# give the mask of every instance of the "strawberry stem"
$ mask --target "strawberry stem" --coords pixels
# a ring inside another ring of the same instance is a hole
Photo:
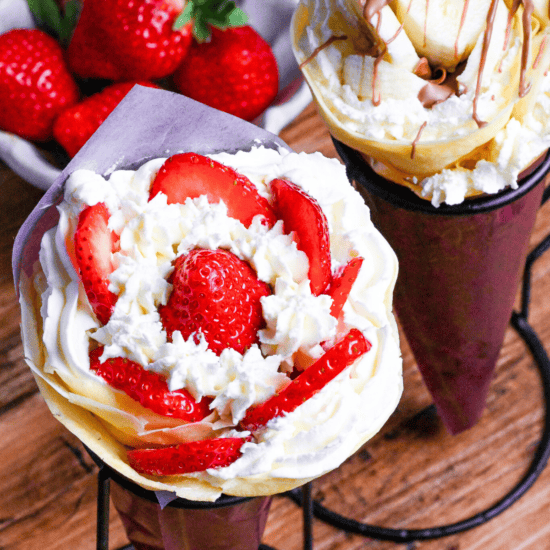
[[[242,26],[247,23],[247,16],[243,10],[237,7],[233,1],[225,0],[188,0],[184,10],[174,22],[173,29],[176,30],[187,24],[188,22],[193,21],[193,34],[198,42],[208,41],[211,35],[210,26],[214,26],[221,29]]]
[[[69,42],[79,17],[82,3],[77,0],[71,0],[66,3],[62,11],[55,0],[27,0],[31,12],[36,21],[37,26],[41,28],[58,39],[63,46],[67,46]]]

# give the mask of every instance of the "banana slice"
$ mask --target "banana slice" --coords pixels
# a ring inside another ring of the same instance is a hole
[[[406,100],[412,97],[417,97],[421,89],[426,86],[426,81],[412,73],[402,68],[389,63],[383,60],[375,68],[376,62],[373,57],[353,55],[345,59],[343,75],[345,84],[349,85],[360,101],[371,99],[375,102],[389,98],[401,100]]]
[[[375,10],[372,16],[366,21],[364,17],[364,10],[365,0],[342,0],[348,9],[356,14],[359,21],[363,22],[365,30],[378,47],[379,51],[385,51],[383,59],[397,67],[401,67],[409,71],[414,71],[419,62],[419,58],[412,43],[402,28],[400,23],[389,5],[385,5],[380,10]]]
[[[519,78],[521,41],[523,32],[520,17],[514,17],[510,29],[508,25],[509,11],[503,0],[499,0],[494,20],[489,47],[482,67],[482,53],[485,31],[480,33],[462,74],[458,76],[457,80],[463,89],[474,91],[477,85],[479,71],[482,70],[481,86],[480,93],[487,91],[492,82],[502,80],[507,73],[512,74],[515,78]],[[510,101],[513,94],[517,94],[518,81],[515,80],[512,86],[510,82],[505,82],[499,94],[501,96],[506,95],[506,101]],[[508,41],[510,47],[505,47]],[[486,16],[483,21],[485,26]]]
[[[452,72],[460,62],[467,58],[484,30],[491,0],[420,0],[393,0],[391,4],[399,21],[404,24],[404,28],[419,55],[425,56],[433,67],[443,67]]]

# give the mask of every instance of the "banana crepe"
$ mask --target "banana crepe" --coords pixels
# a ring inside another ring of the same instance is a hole
[[[408,187],[434,205],[461,203],[465,198],[517,186],[518,175],[548,148],[550,142],[549,9],[547,2],[510,0],[377,0],[301,0],[293,19],[292,32],[293,48],[320,112],[334,138],[362,153],[368,165],[385,178]]]

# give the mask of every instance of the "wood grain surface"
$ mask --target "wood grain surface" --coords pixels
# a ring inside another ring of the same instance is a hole
[[[543,429],[544,407],[539,372],[522,339],[509,327],[499,359],[486,410],[478,426],[456,437],[448,435],[435,413],[403,335],[405,393],[396,411],[382,431],[341,467],[313,483],[313,496],[332,510],[357,520],[386,527],[416,529],[459,521],[492,505],[516,484],[528,469]],[[11,251],[16,232],[42,194],[0,163],[0,466],[0,550],[94,550],[96,543],[96,467],[77,439],[65,430],[50,414],[25,363],[19,331],[20,315],[11,274]],[[347,533],[315,519],[313,524],[314,550],[404,549],[441,550],[550,550],[550,472],[547,468],[527,493],[510,508],[487,523],[466,532],[439,539],[405,544],[379,541]],[[274,498],[263,542],[279,550],[300,550],[303,546],[301,509],[286,496]],[[327,156],[337,157],[328,133],[311,105],[280,135],[295,151],[320,151]],[[535,264],[530,321],[548,350],[550,344],[550,252]],[[110,516],[110,549],[118,549],[129,543],[114,508]],[[550,205],[540,209],[532,241],[534,247],[550,229]]]

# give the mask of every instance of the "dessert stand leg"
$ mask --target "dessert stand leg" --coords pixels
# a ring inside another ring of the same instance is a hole
[[[161,509],[153,492],[145,490],[127,480],[102,462],[93,452],[87,449],[92,458],[100,468],[98,474],[97,527],[96,550],[109,550],[109,506],[111,497],[132,543],[118,550],[199,550],[275,550],[260,543],[267,519],[272,497],[231,497],[223,495],[215,503],[194,502],[183,499],[177,499]]]
[[[483,511],[459,522],[422,529],[393,529],[363,523],[341,515],[323,506],[317,500],[312,503],[313,513],[315,517],[331,525],[347,532],[366,536],[375,539],[404,543],[441,538],[462,532],[484,524],[504,511],[520,498],[532,486],[544,469],[550,457],[550,359],[536,333],[527,321],[530,292],[532,264],[550,247],[550,234],[528,255],[525,265],[520,313],[512,312],[511,323],[531,352],[539,370],[542,384],[545,409],[543,433],[529,468],[520,481],[503,497],[497,502]],[[346,156],[351,154],[351,150],[334,140],[337,150],[350,169]],[[296,502],[301,505],[304,501],[304,496],[297,489],[288,494]],[[550,188],[546,188],[542,196],[542,205],[550,198]],[[351,173],[351,179],[355,179]]]

